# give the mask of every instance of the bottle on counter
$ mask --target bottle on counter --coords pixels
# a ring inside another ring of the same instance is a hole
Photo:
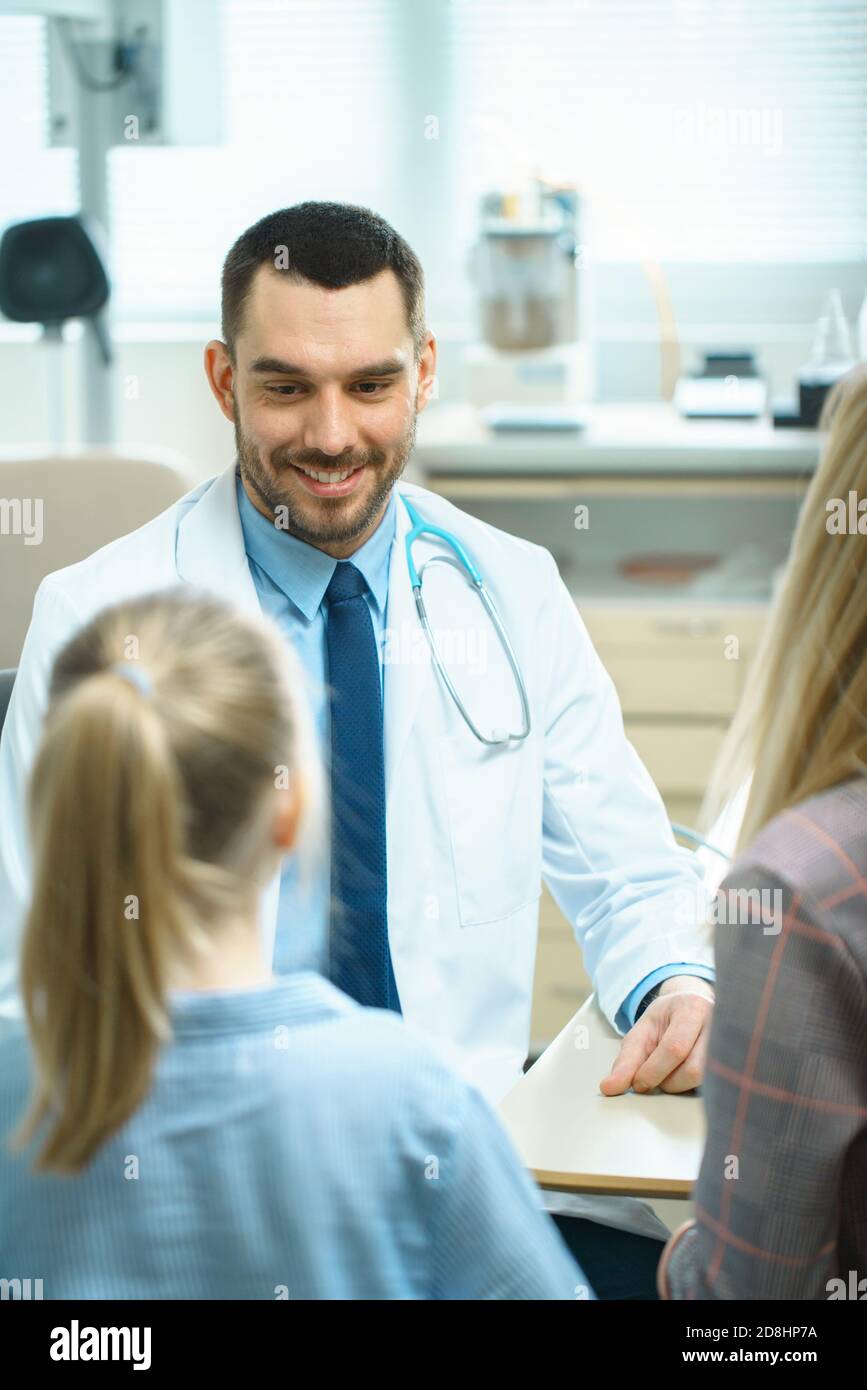
[[[815,328],[810,360],[799,372],[800,417],[802,425],[813,426],[817,424],[826,395],[835,382],[855,364],[849,327],[844,313],[839,289],[830,289]]]

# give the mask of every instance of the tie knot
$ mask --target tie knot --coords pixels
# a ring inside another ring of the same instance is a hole
[[[357,567],[350,562],[340,561],[337,565],[330,581],[327,587],[325,596],[329,603],[332,604],[364,594],[368,587],[367,582]]]

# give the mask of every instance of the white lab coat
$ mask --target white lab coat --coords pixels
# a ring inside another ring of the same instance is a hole
[[[684,919],[683,893],[696,895],[701,868],[673,839],[659,794],[626,736],[616,695],[549,551],[474,519],[431,491],[403,481],[397,485],[426,520],[445,527],[467,546],[499,608],[523,672],[530,701],[532,733],[522,744],[488,750],[468,730],[425,654],[408,577],[404,537],[410,521],[399,502],[389,573],[384,689],[389,939],[404,1016],[495,1104],[520,1077],[528,1046],[539,900],[543,878],[574,928],[601,1007],[612,1025],[632,988],[656,967],[678,961],[713,963],[709,929]],[[39,588],[0,747],[0,1012],[15,1011],[16,957],[29,876],[22,791],[37,744],[52,659],[71,633],[109,602],[184,582],[208,589],[248,611],[260,612],[237,511],[233,464],[140,529],[44,580]],[[471,713],[482,728],[518,727],[519,709],[513,682],[474,592],[457,571],[438,562],[423,576],[432,625],[440,631]],[[279,881],[275,876],[262,897],[261,924],[266,944],[274,940]],[[646,1221],[605,1217],[611,1198],[577,1201],[613,1223],[651,1230]],[[444,549],[442,542],[425,536],[413,546],[416,565]]]

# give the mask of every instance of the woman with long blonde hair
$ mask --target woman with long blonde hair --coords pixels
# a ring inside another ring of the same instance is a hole
[[[841,1298],[867,1274],[867,586],[867,367],[859,367],[836,384],[820,423],[830,434],[800,513],[784,578],[707,797],[708,821],[734,802],[743,805],[737,861],[716,894],[717,999],[704,1086],[709,1135],[695,1195],[696,1218],[679,1229],[666,1248],[658,1275],[661,1296],[710,1299]]]
[[[747,678],[744,694],[720,752],[703,811],[704,822],[710,825],[750,784],[737,839],[738,850],[748,846],[762,827],[786,809],[867,769],[867,663],[865,659],[867,616],[867,364],[846,375],[828,399],[822,421],[830,436],[799,515],[784,581],[774,602],[762,643]]]
[[[6,1278],[40,1277],[45,1298],[573,1298],[584,1280],[544,1213],[516,1154],[482,1097],[450,1073],[391,1011],[363,1008],[312,971],[274,977],[259,935],[259,897],[287,851],[296,848],[308,866],[322,848],[322,780],[296,662],[268,621],[242,616],[210,596],[180,589],[117,604],[99,614],[62,649],[53,668],[49,707],[28,793],[34,881],[20,964],[26,1022],[5,1023],[0,1048],[0,1245]]]

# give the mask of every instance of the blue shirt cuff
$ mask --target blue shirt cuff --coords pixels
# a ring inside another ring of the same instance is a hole
[[[713,984],[716,974],[711,966],[687,962],[679,962],[665,965],[648,974],[632,991],[622,1005],[616,1019],[617,1023],[625,1033],[634,1025],[636,1012],[644,996],[657,984],[675,975],[688,974],[707,980]]]

